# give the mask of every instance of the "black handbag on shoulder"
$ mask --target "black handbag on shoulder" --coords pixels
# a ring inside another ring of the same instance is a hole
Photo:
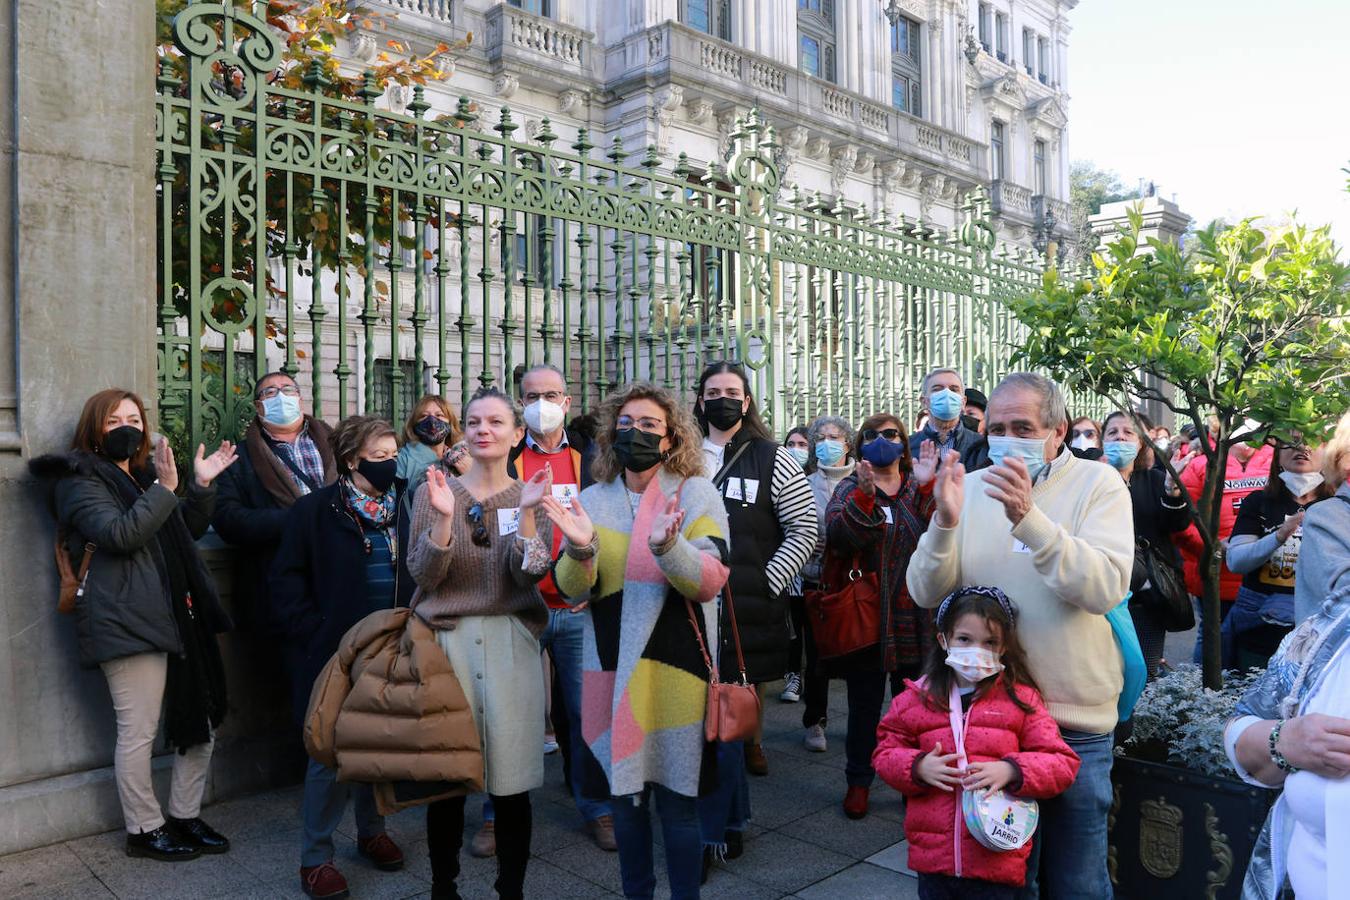
[[[1145,538],[1136,538],[1133,581],[1138,583],[1137,588],[1132,584],[1135,596],[1141,598],[1151,596],[1150,608],[1157,615],[1168,632],[1184,632],[1194,628],[1196,623],[1194,611],[1182,574],[1172,562]]]

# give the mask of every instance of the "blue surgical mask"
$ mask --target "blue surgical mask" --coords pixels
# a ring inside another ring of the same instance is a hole
[[[267,423],[281,427],[292,425],[302,416],[299,397],[280,394],[263,400],[263,417]]]
[[[989,459],[993,465],[1001,465],[1005,459],[1013,457],[1020,458],[1025,464],[1033,481],[1039,476],[1046,466],[1044,455],[1045,440],[1037,438],[1019,438],[1007,436],[988,436]]]
[[[789,454],[804,468],[809,460],[809,452],[806,448],[798,447],[786,447]]]
[[[836,466],[844,458],[845,446],[843,442],[838,440],[827,439],[816,442],[815,453],[819,463],[826,466]]]
[[[1108,441],[1103,444],[1103,454],[1106,461],[1114,468],[1123,469],[1133,463],[1139,452],[1139,446],[1134,441]]]
[[[951,421],[957,419],[963,411],[965,403],[963,395],[949,389],[944,389],[929,395],[929,409],[932,416],[939,421]]]
[[[878,437],[862,446],[862,456],[869,463],[878,468],[885,468],[895,463],[902,456],[903,449],[900,444],[890,441],[883,437]]]

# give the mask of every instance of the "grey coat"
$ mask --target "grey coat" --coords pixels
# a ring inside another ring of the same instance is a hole
[[[1302,541],[1299,553],[1295,583],[1295,624],[1301,623],[1320,610],[1333,591],[1350,589],[1350,481],[1346,481],[1332,498],[1316,503],[1308,509],[1302,527]]]
[[[104,662],[144,652],[182,653],[182,644],[172,608],[165,570],[156,535],[179,511],[193,539],[206,532],[214,505],[215,486],[203,489],[190,479],[186,498],[181,499],[162,485],[152,483],[128,509],[115,481],[122,476],[113,464],[87,453],[73,452],[36,458],[29,465],[34,475],[55,480],[53,498],[56,519],[68,534],[67,549],[74,567],[78,568],[87,541],[95,545],[83,596],[77,602],[74,614],[81,665],[93,668]],[[202,558],[193,545],[189,557],[181,562],[194,586],[193,608],[214,632],[228,628]]]

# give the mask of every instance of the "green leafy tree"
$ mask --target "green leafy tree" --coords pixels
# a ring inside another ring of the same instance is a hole
[[[1074,245],[1079,249],[1079,255],[1085,258],[1096,245],[1096,239],[1089,224],[1089,217],[1099,213],[1103,204],[1125,200],[1137,199],[1141,196],[1138,190],[1125,188],[1118,173],[1099,168],[1089,161],[1080,160],[1070,163],[1070,204]]]
[[[1230,226],[1215,224],[1198,231],[1185,250],[1150,237],[1145,251],[1138,239],[1143,220],[1136,208],[1115,239],[1091,257],[1090,271],[1083,276],[1047,271],[1040,293],[1011,303],[1015,313],[1029,328],[1029,338],[1015,360],[1052,373],[1074,391],[1092,391],[1129,411],[1138,400],[1158,401],[1205,434],[1208,414],[1217,417],[1217,439],[1201,446],[1208,463],[1200,496],[1183,491],[1203,546],[1200,565],[1204,608],[1204,681],[1211,689],[1221,686],[1219,573],[1223,549],[1218,537],[1222,481],[1231,449],[1236,443],[1323,435],[1350,403],[1350,296],[1347,272],[1326,227],[1315,229],[1292,223],[1263,231],[1252,218]],[[1258,424],[1256,434],[1243,430],[1248,421]]]

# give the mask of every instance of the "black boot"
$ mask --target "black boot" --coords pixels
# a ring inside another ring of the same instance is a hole
[[[743,832],[729,829],[725,833],[727,850],[726,848],[725,860],[734,860],[740,857],[743,852]]]
[[[229,840],[205,823],[201,818],[181,819],[169,817],[167,821],[168,826],[183,843],[198,848],[202,853],[219,854],[227,852],[230,848]]]
[[[145,857],[170,862],[184,861],[197,858],[201,852],[198,848],[181,840],[163,825],[149,832],[127,835],[125,851],[129,857]]]

